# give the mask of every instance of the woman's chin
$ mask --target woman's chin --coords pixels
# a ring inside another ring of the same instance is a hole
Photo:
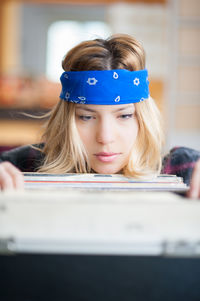
[[[92,167],[92,170],[97,173],[102,174],[113,174],[120,173],[122,168],[120,167],[121,168],[107,167]]]

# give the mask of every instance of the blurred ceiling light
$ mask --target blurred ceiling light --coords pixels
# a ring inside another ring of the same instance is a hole
[[[61,74],[63,70],[61,66],[62,61],[66,53],[73,47],[82,41],[85,40],[97,38],[106,38],[111,34],[111,30],[108,25],[104,22],[100,21],[88,21],[84,22],[76,21],[56,21],[49,27],[47,41],[47,46],[46,75],[49,80],[56,82],[58,82]]]

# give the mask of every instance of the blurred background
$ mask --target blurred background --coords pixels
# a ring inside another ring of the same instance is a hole
[[[109,0],[32,0],[28,1],[10,0],[0,0],[0,150],[7,149],[16,146],[40,141],[40,136],[42,132],[42,121],[25,116],[21,113],[41,114],[48,111],[59,99],[60,88],[59,79],[62,71],[61,64],[63,57],[70,48],[85,39],[105,38],[114,33],[126,33],[132,35],[142,43],[146,51],[147,63],[150,79],[150,91],[164,117],[166,137],[165,152],[174,146],[188,146],[200,150],[200,0],[129,0],[125,1]]]

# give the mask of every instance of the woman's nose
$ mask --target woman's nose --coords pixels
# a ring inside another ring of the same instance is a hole
[[[115,134],[114,127],[111,121],[109,120],[100,120],[97,126],[96,135],[96,139],[98,143],[105,144],[109,144],[113,142],[114,142],[115,138]]]

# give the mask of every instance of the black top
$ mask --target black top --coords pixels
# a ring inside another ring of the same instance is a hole
[[[43,142],[40,144],[31,145],[27,145],[20,147],[18,147],[8,151],[6,151],[0,154],[0,162],[7,161],[9,161],[23,172],[36,172],[39,167],[42,163],[44,159],[44,154],[40,151],[34,148],[34,147],[42,149],[44,146]]]

